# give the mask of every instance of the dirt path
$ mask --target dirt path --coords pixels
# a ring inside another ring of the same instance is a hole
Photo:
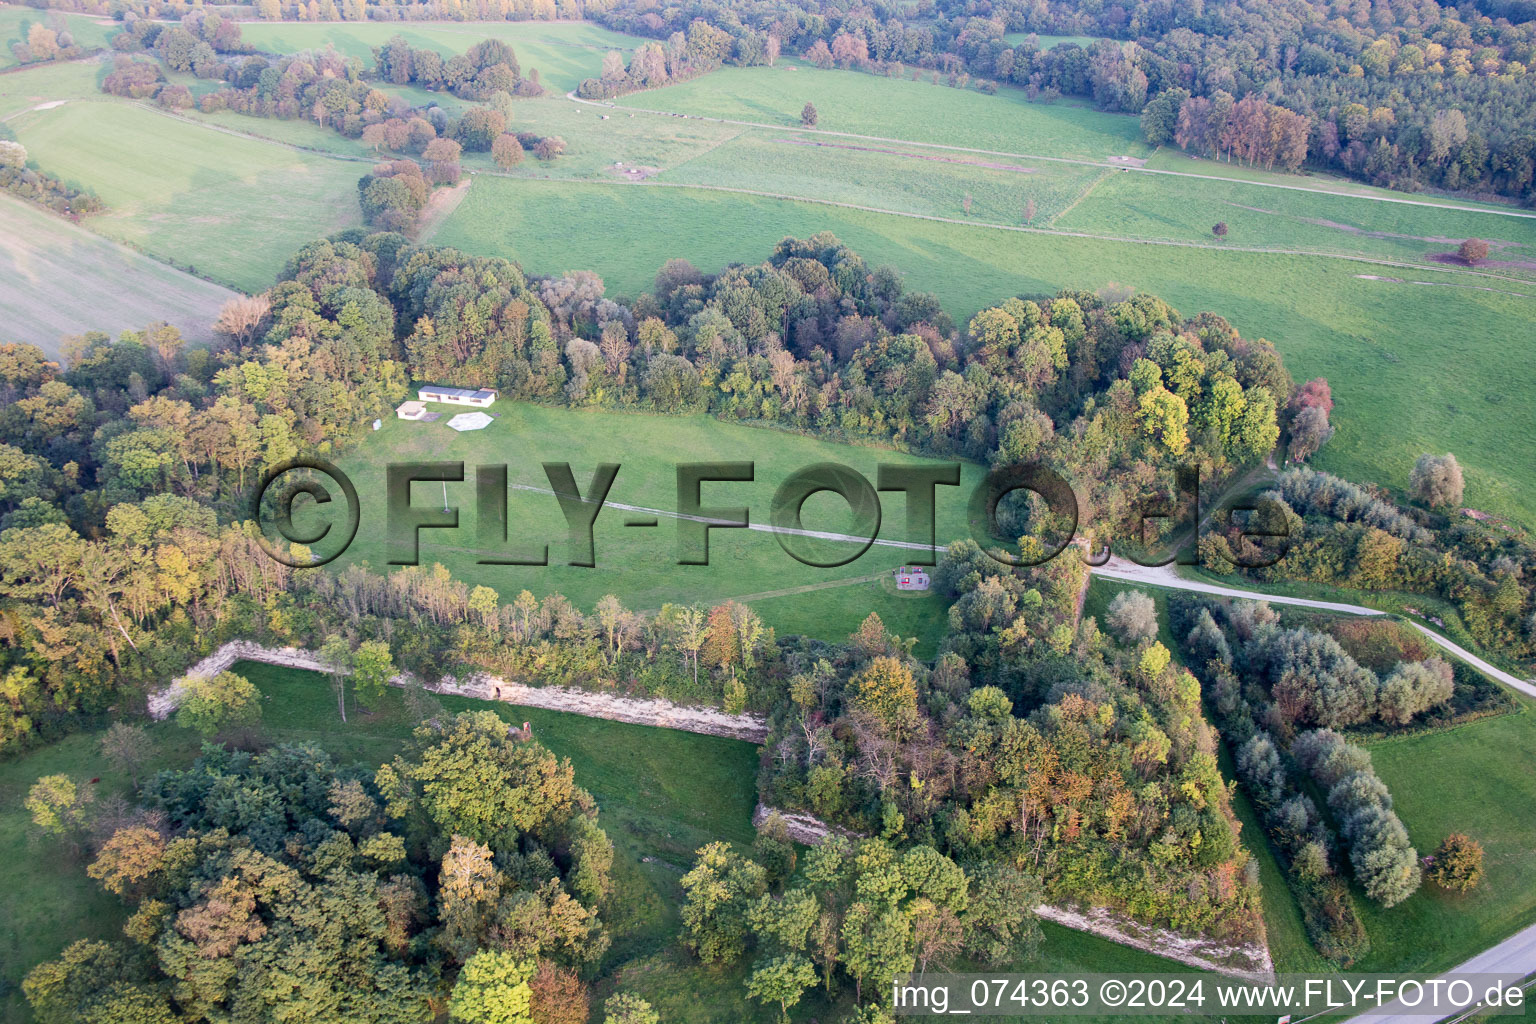
[[[1531,298],[1529,294],[1484,286],[1459,284],[1451,282],[1434,282],[1412,281],[1396,277],[1361,274],[1356,274],[1357,279],[1387,283],[1403,284],[1430,287],[1446,287],[1476,290],[1525,298]],[[1503,280],[1511,279],[1499,278]]]
[[[616,693],[557,686],[536,687],[488,675],[475,675],[462,680],[448,677],[424,687],[432,692],[539,708],[633,724],[661,727],[759,743],[768,735],[764,717],[750,713],[732,714],[713,707],[679,705],[663,699],[631,697]],[[231,641],[190,668],[183,676],[214,676],[241,660],[324,673],[328,667],[315,653],[301,648],[272,648],[248,641]],[[148,711],[153,718],[164,719],[174,712],[183,694],[179,678],[148,697]],[[403,673],[390,681],[402,687],[416,681]]]
[[[1092,573],[1103,578],[1151,586],[1234,598],[1318,609],[1346,614],[1375,617],[1389,614],[1380,610],[1352,604],[1271,594],[1211,584],[1179,577],[1172,566],[1147,567],[1113,556],[1104,566],[1092,568]],[[1408,620],[1412,626],[1439,647],[1498,681],[1529,696],[1536,697],[1536,684],[1500,669],[1418,622]]]
[[[888,575],[886,571],[882,571],[863,576],[846,578],[732,597],[728,599],[741,603],[771,599],[822,590],[840,588],[877,581]]]
[[[467,176],[456,185],[450,188],[440,188],[433,191],[421,213],[416,234],[416,243],[421,244],[428,242],[464,200],[473,180],[472,176]]]

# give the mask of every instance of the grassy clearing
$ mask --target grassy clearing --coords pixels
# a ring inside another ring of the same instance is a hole
[[[1373,952],[1357,968],[1368,971],[1438,970],[1449,967],[1536,921],[1536,863],[1532,859],[1532,822],[1536,820],[1536,778],[1529,769],[1536,760],[1536,713],[1530,700],[1518,697],[1522,711],[1432,734],[1380,741],[1369,746],[1376,770],[1391,792],[1395,807],[1420,854],[1432,854],[1447,833],[1463,830],[1485,846],[1485,880],[1466,896],[1445,892],[1428,883],[1407,902],[1387,911],[1361,900],[1363,920],[1373,940]]]
[[[751,130],[658,176],[659,181],[739,188],[868,206],[899,212],[1009,224],[1023,224],[1025,204],[1032,199],[1036,202],[1036,224],[1042,224],[1068,207],[1100,177],[1113,172],[1084,166],[1037,161],[1009,163],[1007,167],[986,167],[987,158],[845,139]],[[973,200],[969,215],[964,208],[967,195]]]
[[[1021,45],[1032,37],[1037,41],[1040,50],[1047,50],[1063,44],[1070,43],[1086,48],[1099,41],[1099,37],[1093,37],[1077,35],[1045,35],[1023,32],[1014,32],[1003,35],[1004,41],[1013,46]]]
[[[1135,118],[1112,116],[1071,104],[1030,104],[1019,90],[1004,90],[994,96],[929,83],[832,70],[826,71],[788,61],[773,68],[727,68],[683,84],[619,98],[619,106],[798,127],[801,109],[808,100],[818,108],[818,129],[1023,154],[1047,155],[1100,161],[1112,155],[1147,156],[1148,151]]]
[[[77,61],[33,66],[0,76],[0,120],[9,121],[12,117],[41,103],[62,99],[80,99],[98,95],[98,82],[109,66],[92,61]]]
[[[178,324],[187,340],[200,343],[212,339],[212,325],[221,306],[236,295],[225,288],[175,270],[10,196],[0,196],[0,275],[7,283],[0,291],[0,316],[5,340],[32,343],[56,358],[61,337],[91,330],[119,331],[140,328],[156,319]],[[94,300],[87,305],[80,302],[82,281],[89,281]]]
[[[541,461],[569,462],[579,486],[585,489],[597,462],[618,462],[621,467],[608,500],[664,511],[677,508],[676,463],[749,460],[756,463],[756,482],[706,484],[702,493],[705,506],[749,507],[753,523],[767,523],[773,492],[795,471],[827,460],[856,468],[873,483],[878,462],[909,463],[917,460],[888,450],[832,444],[794,435],[727,424],[711,419],[574,411],[501,401],[493,409],[500,417],[485,430],[456,434],[445,424],[393,420],[340,462],[361,495],[362,519],[355,542],[336,566],[359,561],[386,570],[384,495],[386,464],[399,461],[461,459],[468,465],[507,463],[509,483],[548,488]],[[525,588],[540,596],[558,591],[588,611],[603,594],[616,593],[630,608],[655,610],[666,602],[714,602],[866,576],[893,568],[912,557],[906,550],[875,545],[850,564],[828,570],[803,565],[786,553],[772,533],[743,530],[711,530],[709,566],[678,566],[678,520],[660,517],[657,527],[626,528],[625,520],[642,515],[610,507],[601,512],[594,528],[597,568],[568,566],[567,530],[555,499],[547,494],[513,490],[507,518],[523,545],[549,543],[550,566],[480,565],[473,480],[447,485],[449,504],[460,509],[457,531],[423,530],[420,551],[421,564],[444,563],[459,580],[495,587],[506,601]],[[910,598],[874,585],[853,590],[834,588],[753,602],[780,634],[803,633],[827,639],[844,639],[873,610],[894,630],[935,642],[946,613],[941,601]],[[965,506],[981,468],[967,465],[961,487],[940,489],[938,540],[943,545],[966,529]],[[824,492],[805,503],[804,528],[843,533],[854,527],[846,502]],[[903,497],[885,494],[880,537],[907,540]],[[431,510],[442,503],[441,487],[423,483],[415,486],[415,504]],[[849,552],[848,543],[814,542],[819,557]],[[457,409],[435,406],[450,417]]]
[[[1098,289],[1113,281],[1160,295],[1186,313],[1218,310],[1246,334],[1276,341],[1298,379],[1325,375],[1333,386],[1339,431],[1316,461],[1321,469],[1402,488],[1419,453],[1454,450],[1468,474],[1467,504],[1536,522],[1536,486],[1520,448],[1510,441],[1536,432],[1536,415],[1520,398],[1536,389],[1536,374],[1519,345],[1536,313],[1536,300],[1477,288],[1508,285],[1428,269],[1412,271],[1412,280],[1439,283],[1440,287],[1361,279],[1360,275],[1395,276],[1393,270],[1343,260],[1156,246],[1030,234],[894,217],[824,206],[686,189],[483,178],[434,240],[475,252],[510,256],[539,274],[598,266],[613,293],[633,295],[648,288],[656,269],[671,256],[684,256],[709,272],[736,261],[757,262],[783,237],[830,229],[874,265],[889,264],[903,271],[909,287],[936,292],[958,318],[1012,294],[1051,293],[1063,287]],[[633,225],[621,247],[612,244],[615,225]],[[1443,372],[1454,345],[1458,373]]]
[[[798,594],[749,601],[750,606],[782,635],[800,634],[828,639],[840,638],[838,632],[845,624],[873,611],[878,613],[887,630],[901,637],[917,639],[914,654],[925,661],[936,657],[939,644],[948,631],[947,618],[948,602],[935,592],[919,593],[899,593],[888,580],[883,579]]]
[[[1212,242],[1211,227],[1218,218],[1228,224],[1227,245],[1268,246],[1354,253],[1392,259],[1420,260],[1430,254],[1447,253],[1468,236],[1489,239],[1496,249],[1489,261],[1536,261],[1536,220],[1482,213],[1363,201],[1357,198],[1274,189],[1257,189],[1248,185],[1132,173],[1114,173],[1070,213],[1051,224],[1057,229],[1137,237]]]
[[[574,89],[584,78],[597,76],[601,71],[603,54],[611,50],[628,51],[645,41],[587,23],[495,22],[469,24],[460,22],[394,24],[381,22],[351,23],[318,23],[269,22],[242,24],[242,38],[262,51],[290,53],[332,46],[347,56],[356,57],[372,68],[373,50],[397,34],[407,39],[413,47],[432,49],[445,56],[463,52],[476,43],[489,38],[500,39],[513,47],[525,77],[535,68],[547,89],[562,93]]]
[[[360,217],[354,194],[360,166],[212,131],[139,105],[105,101],[76,103],[20,114],[8,123],[40,168],[94,190],[108,206],[108,212],[91,220],[89,226],[103,235],[130,243],[159,258],[250,292],[266,288],[291,253],[314,238],[356,224]]]

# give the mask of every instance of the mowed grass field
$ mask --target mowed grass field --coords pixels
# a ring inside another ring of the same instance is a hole
[[[237,293],[174,269],[15,198],[0,196],[0,295],[0,340],[31,343],[57,358],[61,337],[96,329],[116,333],[160,320],[176,324],[191,343],[211,341],[212,325],[222,306]],[[89,288],[90,302],[80,301]]]
[[[1484,845],[1486,878],[1468,895],[1451,894],[1428,884],[1406,902],[1388,911],[1363,902],[1363,919],[1377,949],[1358,966],[1362,970],[1402,971],[1446,968],[1536,921],[1536,862],[1532,859],[1536,804],[1536,703],[1518,695],[1519,712],[1428,735],[1377,742],[1368,746],[1376,770],[1392,794],[1394,805],[1420,854],[1432,854],[1449,832],[1465,832]]]
[[[55,108],[24,111],[7,122],[36,165],[57,176],[93,190],[109,208],[106,213],[89,219],[90,228],[108,237],[133,244],[160,259],[246,291],[262,291],[293,252],[311,240],[360,222],[355,183],[367,166],[323,157],[211,130],[145,106],[115,101],[73,100]]]
[[[1488,239],[1492,252],[1482,269],[1503,275],[1536,273],[1536,216],[1518,217],[1505,213],[1370,201],[1348,196],[1152,174],[1110,172],[1070,213],[1051,222],[1052,228],[1106,235],[1213,243],[1212,226],[1219,220],[1229,225],[1224,245],[1302,249],[1420,262],[1436,256],[1448,256],[1468,237]],[[1492,280],[1493,287],[1510,287]]]
[[[800,633],[831,640],[845,638],[873,610],[898,634],[918,637],[931,653],[945,625],[946,605],[934,595],[913,599],[870,579],[913,559],[909,549],[875,544],[852,562],[832,569],[805,565],[786,552],[772,532],[738,529],[710,530],[709,565],[680,565],[680,520],[610,507],[599,512],[594,529],[596,567],[572,566],[567,527],[541,463],[567,461],[584,494],[598,463],[620,464],[608,501],[670,512],[678,509],[676,465],[699,462],[753,462],[755,481],[703,484],[704,507],[749,509],[752,524],[770,524],[774,492],[795,472],[827,461],[856,469],[875,485],[880,463],[911,464],[921,461],[894,451],[829,443],[798,435],[720,422],[706,417],[670,417],[557,409],[505,401],[492,406],[497,420],[483,430],[457,433],[446,425],[458,407],[428,406],[445,415],[435,423],[386,420],[384,428],[339,462],[358,490],[362,515],[355,542],[331,568],[359,562],[389,572],[385,499],[388,464],[417,461],[464,461],[467,480],[447,484],[448,505],[460,509],[457,530],[421,530],[420,564],[443,563],[459,580],[493,587],[509,602],[523,588],[540,597],[559,592],[587,611],[605,594],[615,594],[632,610],[657,610],[665,603],[716,603],[735,598],[753,605],[780,634]],[[507,464],[509,483],[540,490],[511,490],[508,508],[509,546],[530,552],[548,544],[548,566],[481,565],[478,560],[499,553],[479,546],[474,466]],[[967,504],[982,467],[964,463],[961,486],[937,489],[937,541],[941,548],[967,531]],[[846,501],[823,492],[805,502],[803,529],[843,534],[857,527]],[[882,494],[881,539],[925,543],[927,538],[906,536],[905,497],[895,492]],[[806,539],[797,541],[818,561],[836,561],[857,551],[857,543]],[[413,505],[429,511],[443,507],[443,484],[419,483],[413,487]],[[626,526],[628,519],[656,519],[656,526]]]
[[[817,106],[819,132],[842,132],[1003,152],[1101,161],[1118,154],[1141,158],[1150,154],[1135,118],[1109,116],[1072,103],[1029,104],[1020,90],[1006,89],[993,96],[922,81],[820,69],[788,60],[770,68],[727,68],[680,85],[619,97],[617,107],[671,112],[798,128],[802,108],[807,101]]]
[[[512,45],[524,77],[537,68],[541,83],[552,92],[562,93],[575,89],[583,79],[599,75],[605,51],[629,51],[646,41],[588,23],[574,22],[413,22],[406,24],[380,22],[350,23],[253,22],[242,24],[242,38],[261,51],[284,53],[323,49],[329,45],[345,55],[361,59],[371,68],[374,50],[396,35],[402,36],[414,47],[434,50],[445,56],[464,52],[487,37],[500,40]]]

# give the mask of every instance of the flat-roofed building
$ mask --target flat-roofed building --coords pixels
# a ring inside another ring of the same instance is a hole
[[[487,407],[494,403],[498,394],[497,389],[483,388],[474,390],[470,389],[434,386],[419,388],[418,397],[422,402],[428,402],[477,407]]]

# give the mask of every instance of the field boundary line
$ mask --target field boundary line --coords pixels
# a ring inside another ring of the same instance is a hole
[[[1103,182],[1111,176],[1107,174],[1102,174],[1090,181],[1085,189],[1063,209],[1049,219],[1047,223],[1048,228],[1054,230],[1053,226],[1086,198]]]
[[[747,195],[780,201],[809,203],[889,216],[902,217],[983,229],[1141,245],[1195,249],[1218,253],[1272,255],[1332,259],[1430,273],[1469,275],[1507,283],[1530,286],[1532,281],[1485,272],[1449,267],[1438,267],[1353,254],[1268,247],[1219,246],[1189,241],[1128,237],[1005,224],[928,214],[905,212],[835,200],[724,186],[662,181],[651,179],[634,182],[572,179],[553,179],[573,184],[620,188],[631,187],[682,188]],[[481,171],[473,173],[518,179],[518,176]],[[1447,285],[1479,290],[1475,285]]]
[[[797,134],[826,135],[920,147],[1041,161],[1100,167],[1116,170],[1226,182],[1231,184],[1273,188],[1346,198],[1535,220],[1536,213],[1514,210],[1506,210],[1331,190],[1276,182],[1267,182],[1191,172],[1130,166],[1082,158],[1048,156],[917,141],[898,138],[822,129],[803,128],[705,115],[677,113],[625,105],[612,101],[596,101],[577,97],[573,91],[566,94],[573,102],[642,112],[664,117],[678,117],[747,126]]]
[[[633,182],[578,178],[555,178],[546,180],[601,187],[646,187],[687,188],[753,196],[783,201],[811,203],[887,216],[903,217],[979,228],[1131,244],[1196,249],[1220,253],[1241,253],[1334,259],[1426,273],[1467,275],[1513,284],[1530,286],[1530,280],[1468,269],[1445,266],[1433,266],[1347,253],[1271,247],[1219,246],[1186,240],[1142,238],[1040,228],[901,211],[816,197],[811,197],[734,187],[647,179]],[[137,106],[183,123],[255,142],[278,146],[293,152],[353,163],[375,164],[377,159],[312,148],[242,131],[190,117],[139,101],[134,101]],[[848,136],[884,141],[1000,156],[1014,156],[1024,159],[1050,159],[1114,169],[1114,165],[1107,165],[1061,158],[1044,158],[931,144],[911,143],[871,136]],[[486,175],[514,180],[529,180],[522,176],[488,169],[466,171],[466,176]],[[773,129],[775,126],[708,118],[702,119]],[[1525,298],[1524,293],[1508,293],[1493,289],[1478,289]],[[595,106],[615,106],[584,100],[575,100]],[[723,140],[711,149],[731,140]],[[774,129],[789,132],[794,129]]]

